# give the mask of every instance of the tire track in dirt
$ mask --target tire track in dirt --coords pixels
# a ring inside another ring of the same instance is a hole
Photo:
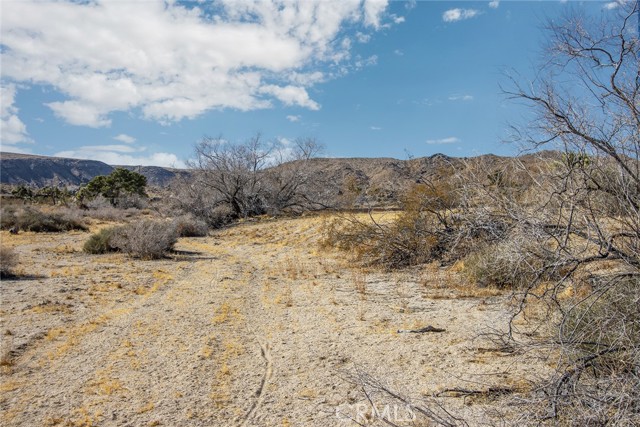
[[[264,343],[260,342],[261,354],[265,361],[265,370],[263,378],[259,388],[256,394],[257,397],[246,416],[241,426],[244,427],[255,417],[264,399],[267,385],[273,374],[273,360],[271,354],[271,347],[269,342]]]

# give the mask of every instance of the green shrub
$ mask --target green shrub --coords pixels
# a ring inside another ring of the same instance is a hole
[[[109,228],[105,228],[94,234],[86,241],[83,247],[84,252],[92,254],[101,254],[109,252],[119,251],[118,250],[113,241],[113,237],[118,231],[118,227],[111,227]]]

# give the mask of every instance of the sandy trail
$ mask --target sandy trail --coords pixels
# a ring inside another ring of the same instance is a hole
[[[539,367],[531,361],[479,350],[489,345],[475,337],[487,327],[503,323],[506,315],[505,298],[497,296],[465,298],[457,292],[440,289],[451,277],[434,268],[394,274],[379,273],[345,268],[344,255],[319,252],[316,243],[322,219],[302,219],[246,224],[204,238],[182,239],[178,247],[184,253],[175,259],[152,262],[130,261],[121,255],[87,256],[78,251],[87,234],[2,236],[4,242],[17,248],[26,271],[43,271],[38,278],[2,282],[3,371],[0,406],[3,425],[77,425],[131,426],[148,425],[212,426],[354,425],[339,414],[364,399],[360,389],[344,379],[355,366],[386,380],[402,391],[420,398],[447,387],[479,388],[491,385],[516,385]],[[440,334],[399,334],[395,331],[430,325],[447,329]],[[453,408],[468,412],[469,407],[460,399],[450,402]]]

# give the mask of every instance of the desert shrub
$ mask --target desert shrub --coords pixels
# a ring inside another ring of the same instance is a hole
[[[227,205],[222,205],[215,208],[209,213],[207,215],[206,220],[212,228],[220,228],[225,226],[232,222],[234,218],[233,210]]]
[[[83,247],[84,252],[92,254],[100,254],[117,251],[118,248],[113,241],[113,238],[118,231],[119,227],[112,227],[108,228],[105,228],[94,234],[86,241]]]
[[[490,245],[469,254],[464,261],[464,273],[467,279],[481,287],[492,286],[503,288],[518,287],[536,276],[539,267],[538,263],[524,252],[519,252],[513,241],[505,241]]]
[[[78,216],[69,212],[55,213],[46,213],[30,207],[19,210],[3,210],[2,219],[2,229],[8,229],[14,227],[24,231],[41,232],[60,232],[74,230],[87,230],[86,226],[81,222]]]
[[[138,195],[124,195],[116,199],[116,204],[117,208],[125,210],[136,209],[146,209],[149,205],[149,201],[147,197]]]
[[[135,196],[131,196],[131,200],[141,200],[139,204],[133,203],[131,207],[127,202],[123,202],[114,207],[109,200],[101,196],[98,196],[93,199],[87,200],[84,204],[83,214],[88,217],[100,220],[109,221],[122,221],[126,218],[132,217],[140,213],[140,209],[148,204],[146,199]]]
[[[0,212],[0,229],[9,229],[17,225],[16,209],[12,206],[7,207],[3,207]]]
[[[18,258],[16,254],[12,249],[5,247],[0,247],[0,278],[8,278],[14,276],[13,270],[17,264]]]
[[[177,240],[177,234],[175,228],[170,223],[147,220],[141,220],[118,228],[111,240],[114,246],[133,257],[144,259],[159,259],[165,256],[168,252],[172,250]]]
[[[355,216],[344,216],[325,225],[322,244],[327,247],[333,247],[350,252],[356,261],[366,265],[375,265],[388,269],[395,269],[423,263],[440,258],[444,250],[446,234],[437,228],[433,219],[426,217],[417,217],[411,214],[403,213],[391,222],[382,223],[375,221],[372,216],[369,220],[359,219]]]
[[[356,260],[368,265],[377,265],[389,269],[401,268],[437,260],[443,260],[456,241],[455,235],[460,229],[459,219],[454,213],[460,202],[456,189],[451,183],[439,182],[440,183],[418,184],[409,190],[402,199],[402,211],[393,220],[383,223],[377,222],[372,215],[366,220],[359,219],[355,216],[345,216],[325,227],[323,245],[349,251],[353,254]]]
[[[564,305],[566,315],[560,326],[559,343],[564,351],[562,362],[563,367],[551,383],[548,391],[555,399],[559,412],[571,420],[571,425],[637,425],[640,420],[640,318],[640,278],[636,275],[614,277],[602,275],[592,278],[588,287],[593,290],[587,297],[581,296],[567,301]]]
[[[207,236],[209,228],[206,222],[202,220],[197,219],[189,215],[185,215],[178,217],[173,220],[173,227],[175,227],[176,232],[179,237],[202,237]]]

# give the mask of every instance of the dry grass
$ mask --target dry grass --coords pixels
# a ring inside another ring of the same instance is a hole
[[[18,257],[14,250],[8,247],[1,246],[0,249],[0,278],[8,278],[14,276],[14,270],[18,264]]]
[[[47,373],[69,387],[71,405],[45,414],[54,422],[71,425],[108,423],[111,412],[126,409],[137,426],[158,422],[175,425],[202,421],[224,426],[223,416],[240,419],[254,398],[265,368],[257,341],[272,343],[275,379],[267,386],[265,405],[260,414],[266,425],[276,425],[286,418],[289,425],[329,425],[311,412],[310,401],[326,412],[345,399],[359,400],[333,374],[357,363],[370,367],[386,367],[410,386],[446,381],[437,374],[447,365],[457,361],[488,370],[496,368],[495,359],[480,363],[466,361],[481,359],[466,352],[466,340],[456,335],[467,331],[449,317],[475,313],[475,302],[457,298],[436,303],[453,307],[446,310],[429,305],[434,301],[424,295],[440,292],[434,272],[419,269],[400,274],[350,267],[342,254],[317,250],[318,230],[323,218],[311,217],[289,220],[248,223],[232,229],[216,231],[214,237],[180,240],[177,249],[198,254],[179,262],[167,260],[145,262],[114,253],[98,257],[76,252],[56,251],[59,246],[79,247],[86,234],[8,236],[11,247],[20,240],[19,252],[26,255],[25,268],[32,269],[36,262],[44,266],[44,289],[51,289],[52,296],[38,298],[32,308],[7,315],[14,322],[21,315],[20,329],[42,328],[43,334],[11,368],[12,373],[31,360],[39,369],[19,378],[29,384],[24,390],[14,389],[8,392],[12,402],[24,398],[24,406],[12,403],[15,414],[10,426],[29,420],[44,424],[45,416],[25,415],[28,399],[38,388],[38,376]],[[446,339],[436,345],[432,337],[394,333],[399,329],[415,329],[430,324],[448,327]],[[64,372],[73,370],[74,363],[91,363],[89,379],[75,385]],[[163,405],[157,397],[162,394],[176,399],[185,409],[166,418]],[[147,381],[158,372],[168,372],[170,380]],[[425,377],[428,367],[435,379]],[[457,373],[458,366],[446,366]]]

